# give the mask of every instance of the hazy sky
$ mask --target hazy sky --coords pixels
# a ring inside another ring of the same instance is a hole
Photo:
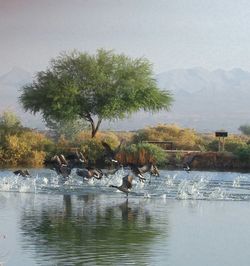
[[[240,67],[246,70],[250,70],[250,0],[243,0],[0,0],[0,74],[9,71],[14,65],[23,68],[32,73],[46,68],[50,59],[57,56],[60,52],[76,49],[93,53],[99,48],[113,49],[117,52],[122,52],[134,57],[144,56],[153,62],[156,74],[174,68],[204,67],[210,69],[222,68],[229,69],[236,67]]]

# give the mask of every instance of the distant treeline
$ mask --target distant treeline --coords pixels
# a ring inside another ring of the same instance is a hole
[[[149,127],[132,132],[125,132],[103,131],[98,132],[94,139],[91,136],[91,131],[87,129],[72,133],[72,134],[54,132],[50,131],[41,132],[29,128],[23,127],[19,119],[12,112],[4,112],[0,118],[0,167],[7,167],[25,166],[36,167],[43,167],[44,161],[50,158],[56,154],[66,154],[75,150],[81,151],[90,163],[102,166],[105,166],[105,150],[102,144],[102,140],[106,142],[114,149],[118,146],[123,139],[123,144],[116,155],[119,162],[125,164],[131,162],[141,164],[150,161],[154,162],[161,166],[165,166],[169,165],[169,159],[167,153],[160,147],[154,144],[147,143],[144,141],[167,141],[173,143],[172,148],[178,150],[186,150],[206,152],[213,152],[218,151],[219,139],[214,136],[214,133],[208,134],[201,134],[192,129],[182,128],[176,125],[161,124],[153,127]],[[250,138],[242,134],[238,135],[230,134],[225,140],[224,152],[228,154],[231,154],[246,164],[250,161]],[[175,161],[182,160],[177,151]]]

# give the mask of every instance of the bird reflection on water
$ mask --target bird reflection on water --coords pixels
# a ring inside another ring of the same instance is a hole
[[[105,201],[92,194],[87,194],[80,196],[64,195],[61,207],[55,206],[41,206],[29,212],[23,211],[21,222],[21,229],[23,233],[23,244],[27,250],[35,247],[37,259],[40,262],[45,260],[51,262],[56,261],[63,264],[68,262],[73,259],[75,263],[80,263],[87,262],[101,265],[109,263],[114,264],[119,263],[120,256],[124,254],[130,254],[130,256],[124,259],[124,262],[131,263],[134,261],[144,264],[148,257],[144,255],[151,243],[160,232],[152,226],[153,220],[149,212],[144,205],[137,202],[116,198],[115,202]]]
[[[185,217],[192,217],[194,224],[200,225],[206,221],[204,214],[210,217],[211,211],[215,212],[214,217],[218,216],[225,207],[232,209],[223,221],[232,221],[231,213],[236,212],[241,221],[245,221],[250,195],[250,175],[239,173],[204,172],[168,171],[161,170],[160,178],[154,178],[149,186],[148,180],[142,184],[137,179],[133,186],[133,190],[128,199],[124,199],[124,195],[107,187],[111,184],[119,184],[124,174],[122,170],[108,179],[106,177],[93,183],[82,182],[81,178],[75,176],[66,183],[60,184],[53,171],[49,172],[41,169],[38,176],[34,175],[39,171],[31,169],[30,173],[34,178],[23,178],[19,176],[15,176],[8,170],[2,172],[1,185],[1,194],[6,195],[5,200],[0,202],[2,208],[1,213],[8,212],[4,217],[11,217],[7,222],[2,222],[2,232],[5,233],[3,229],[8,227],[9,221],[13,221],[13,212],[17,218],[12,224],[11,232],[21,251],[17,254],[32,258],[32,263],[26,265],[121,265],[121,258],[125,264],[148,265],[161,265],[163,260],[165,265],[185,265],[176,263],[167,263],[169,243],[173,243],[173,231],[177,240],[178,246],[183,240],[183,233],[190,232],[191,240],[195,234],[190,226],[184,225]],[[180,257],[177,249],[175,247],[170,253],[177,261]],[[189,248],[185,245],[183,250],[192,253],[193,247],[200,248],[194,245]],[[231,235],[231,223],[227,233],[220,236]],[[191,209],[196,215],[187,216]],[[200,211],[202,206],[206,206],[206,212]],[[207,237],[201,243],[206,246]],[[244,249],[249,241],[243,241]],[[175,216],[177,225],[172,223]],[[231,243],[232,247],[236,248],[237,244]],[[201,219],[194,220],[199,214]],[[235,237],[242,232],[236,231]],[[241,228],[242,223],[238,223],[238,228]],[[168,226],[168,216],[171,223]],[[150,197],[146,198],[145,191]],[[218,228],[215,223],[213,229]],[[7,234],[8,241],[11,234]],[[37,190],[32,190],[34,185]],[[44,182],[45,176],[48,182]],[[244,227],[246,233],[248,227]]]

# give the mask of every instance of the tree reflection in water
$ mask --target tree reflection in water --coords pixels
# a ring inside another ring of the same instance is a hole
[[[36,255],[36,260],[42,262],[46,261],[54,265],[58,263],[64,265],[79,265],[87,263],[98,265],[116,264],[127,263],[146,264],[151,255],[150,250],[156,237],[161,234],[167,234],[160,229],[153,226],[153,219],[142,203],[138,202],[131,202],[127,199],[120,203],[106,201],[106,202],[94,195],[86,195],[77,197],[69,195],[63,195],[63,205],[59,206],[51,206],[45,205],[40,208],[35,208],[31,211],[24,211],[21,220],[21,228],[23,235],[23,248],[27,250],[35,249]]]

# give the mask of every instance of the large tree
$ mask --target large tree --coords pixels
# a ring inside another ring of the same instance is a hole
[[[91,124],[92,132],[92,137],[94,137],[103,119],[109,120],[120,119],[140,110],[155,112],[164,109],[168,110],[172,100],[171,94],[167,91],[162,91],[158,88],[155,80],[153,76],[152,65],[147,59],[143,58],[132,59],[122,54],[116,54],[112,51],[108,51],[101,49],[94,55],[75,51],[69,54],[63,53],[51,61],[50,66],[44,71],[38,72],[32,83],[24,86],[20,99],[24,109],[33,112],[31,113],[41,112],[45,120],[66,121],[71,121],[79,117],[86,120]]]

